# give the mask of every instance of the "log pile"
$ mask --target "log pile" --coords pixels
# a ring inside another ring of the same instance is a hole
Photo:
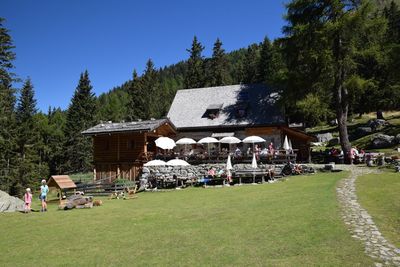
[[[93,197],[89,196],[85,196],[78,194],[79,195],[74,195],[70,196],[63,202],[59,205],[59,209],[67,210],[75,208],[79,209],[86,208],[92,208],[93,206]]]

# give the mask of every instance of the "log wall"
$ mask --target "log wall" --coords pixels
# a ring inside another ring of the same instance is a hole
[[[123,133],[119,134],[103,135],[94,136],[93,139],[95,171],[96,175],[95,180],[107,180],[112,181],[118,178],[133,180],[137,178],[142,167],[141,156],[146,149],[145,144],[145,140],[146,136],[145,133]]]

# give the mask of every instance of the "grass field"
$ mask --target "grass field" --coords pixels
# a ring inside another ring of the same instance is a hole
[[[336,199],[335,184],[348,173],[343,172],[334,174],[318,174],[311,176],[297,176],[281,183],[223,188],[191,188],[179,191],[142,193],[134,200],[104,200],[104,206],[86,210],[56,211],[56,205],[50,206],[48,213],[14,214],[0,214],[0,227],[1,231],[0,246],[1,253],[0,266],[147,266],[151,265],[174,266],[344,266],[372,266],[373,262],[364,254],[362,244],[352,238],[341,220]]]
[[[386,238],[399,248],[400,246],[400,175],[397,173],[390,173],[386,172],[378,175],[374,174],[366,175],[358,178],[357,183],[357,193],[359,197],[360,204],[365,208],[366,208],[381,231]]]

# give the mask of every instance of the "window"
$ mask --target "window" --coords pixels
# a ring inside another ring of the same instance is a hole
[[[205,113],[204,113],[202,117],[205,118],[211,119],[211,120],[215,119],[219,117],[220,110],[222,109],[223,104],[212,104],[208,106]]]

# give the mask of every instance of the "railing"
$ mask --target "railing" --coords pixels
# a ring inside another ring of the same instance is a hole
[[[228,153],[218,152],[213,152],[209,154],[206,152],[201,153],[192,154],[182,153],[184,154],[179,153],[157,154],[151,159],[159,159],[167,161],[168,160],[177,158],[185,160],[191,164],[212,163],[217,163],[226,162],[228,157]],[[256,153],[256,158],[258,162],[267,163],[274,163],[276,164],[290,162],[296,162],[297,158],[297,154],[295,153],[287,154],[285,150],[278,150],[277,153],[273,154]],[[249,163],[252,161],[253,155],[251,152],[250,154],[244,153],[231,153],[231,159],[233,163]]]

